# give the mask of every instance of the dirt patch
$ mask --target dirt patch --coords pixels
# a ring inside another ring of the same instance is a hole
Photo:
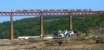
[[[15,49],[14,50],[18,49],[22,49],[35,48],[59,48],[57,47],[62,48],[100,48],[100,47],[104,48],[104,44],[97,44],[92,41],[87,42],[89,41],[85,42],[87,41],[63,41],[61,46],[55,41],[52,40],[48,41],[49,40],[41,41],[36,41],[32,42],[34,41],[31,42],[27,40],[16,40],[12,41],[8,40],[1,40],[0,43],[0,50],[2,49],[6,50],[6,49],[11,50]],[[4,41],[6,42],[3,42]]]

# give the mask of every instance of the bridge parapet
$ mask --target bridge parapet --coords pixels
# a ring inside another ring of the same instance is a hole
[[[13,16],[41,16],[39,15],[48,16],[68,16],[73,15],[71,16],[76,16],[79,15],[77,16],[90,15],[88,16],[95,15],[104,15],[104,11],[75,11],[61,10],[36,10],[32,11],[34,10],[29,11],[25,10],[21,11],[17,10],[19,11],[7,12],[0,12],[0,16],[10,16],[12,12]]]

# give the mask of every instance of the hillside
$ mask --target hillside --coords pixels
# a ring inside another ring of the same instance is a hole
[[[92,34],[91,30],[95,32],[93,33],[99,32],[100,33],[104,33],[102,30],[103,30],[104,26],[104,17],[97,17],[99,16],[94,17],[88,16],[90,17],[81,17],[75,16],[77,17],[73,17],[73,28],[74,32],[78,33],[79,32],[83,33],[87,33],[91,32]],[[39,19],[40,21],[39,17],[34,17],[30,18],[27,18],[15,21],[14,20],[14,25],[15,35],[18,36],[28,36],[32,35],[32,36],[36,35],[40,35],[40,25],[39,21],[40,23]],[[45,17],[44,20],[45,18],[44,22],[45,34],[50,34],[54,33],[54,32],[59,30],[63,30],[63,31],[67,29],[68,30],[70,30],[69,27],[70,29],[69,25],[69,23],[70,25],[69,20],[70,22],[69,17],[65,16],[63,17]],[[9,34],[10,31],[9,22],[3,22],[5,23],[0,23],[0,38],[6,38],[10,37],[10,32]],[[101,29],[100,31],[95,31],[98,30]]]

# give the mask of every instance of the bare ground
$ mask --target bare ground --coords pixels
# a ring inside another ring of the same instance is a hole
[[[0,50],[10,50],[23,49],[36,48],[104,48],[104,44],[97,44],[93,41],[89,40],[90,41],[63,41],[62,45],[58,46],[60,45],[55,41],[52,40],[48,41],[44,40],[46,41],[40,41],[42,40],[37,41],[23,40],[11,40],[13,41],[6,39],[1,39],[0,42]]]

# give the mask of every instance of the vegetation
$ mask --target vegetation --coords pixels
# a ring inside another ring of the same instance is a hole
[[[104,31],[104,17],[102,16],[95,16],[97,17],[93,16],[85,17],[74,16],[73,19],[73,28],[74,32],[79,33],[85,34],[85,36],[88,36],[92,34],[93,35],[99,35],[97,34],[103,35],[104,33],[103,29]],[[34,17],[30,18],[27,18],[15,21],[14,22],[14,29],[16,37],[19,36],[31,36],[32,34],[32,36],[36,35],[40,35],[40,21],[39,17]],[[71,23],[69,23],[70,21],[68,16],[60,17],[54,16],[56,17],[44,17],[45,21],[44,19],[44,24],[45,34],[51,34],[55,32],[56,31],[61,30],[65,31],[63,30],[70,30],[69,24]],[[0,38],[9,38],[10,36],[10,31],[9,22],[3,22],[5,23],[0,23]]]

